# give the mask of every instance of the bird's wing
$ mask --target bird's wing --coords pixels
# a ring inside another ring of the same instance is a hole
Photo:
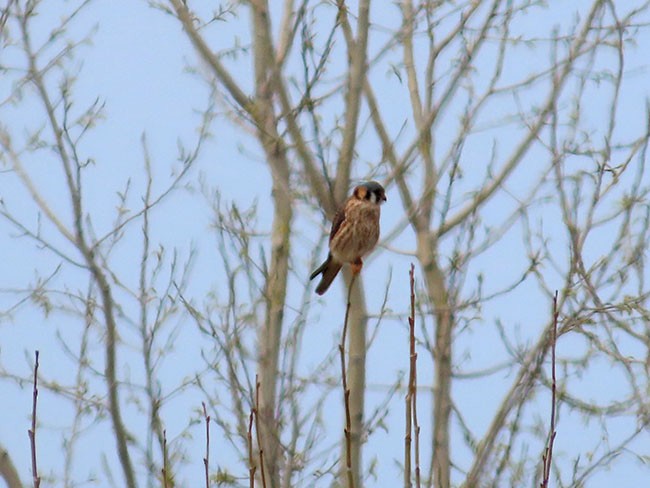
[[[330,242],[334,236],[338,231],[345,219],[345,212],[346,204],[343,204],[337,211],[333,219],[332,224],[330,235]]]

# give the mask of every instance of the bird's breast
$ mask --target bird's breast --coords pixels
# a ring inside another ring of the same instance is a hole
[[[364,202],[352,202],[346,207],[345,218],[341,226],[333,237],[330,243],[330,250],[334,258],[339,262],[348,263],[355,261],[361,258],[371,251],[377,243],[379,236],[379,219],[380,215],[379,206],[375,204]]]

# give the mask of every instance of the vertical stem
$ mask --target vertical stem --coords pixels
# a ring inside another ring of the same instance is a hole
[[[411,447],[412,437],[412,397],[413,391],[412,387],[413,383],[413,364],[412,360],[414,343],[414,328],[413,311],[414,307],[413,282],[413,264],[411,264],[411,269],[409,273],[410,279],[411,301],[411,313],[408,319],[409,325],[409,344],[410,360],[409,377],[406,398],[406,424],[405,447],[404,482],[405,488],[411,488],[412,484],[411,477],[411,461],[412,451]]]
[[[204,464],[205,486],[207,488],[209,488],[209,463],[210,441],[210,428],[209,430],[210,417],[207,413],[206,405],[203,401],[202,404],[205,422],[206,436],[206,452],[205,456],[203,460]]]
[[[415,290],[414,267],[412,263],[409,271],[410,285],[410,314],[408,319],[409,325],[409,377],[406,401],[407,432],[405,441],[406,445],[405,470],[405,486],[410,488],[412,486],[411,475],[411,442],[413,434],[415,438],[415,474],[416,486],[419,488],[421,484],[420,477],[419,450],[419,435],[420,429],[417,417],[417,354],[415,350]]]
[[[167,453],[167,445],[166,430],[163,430],[163,467],[161,471],[162,476],[163,480],[163,487],[168,488],[168,476]]]
[[[352,452],[351,431],[352,427],[350,407],[350,389],[348,388],[345,355],[345,347],[348,325],[349,313],[351,306],[351,292],[357,275],[353,274],[349,284],[346,310],[342,335],[341,342],[339,345],[342,375],[342,384],[344,396],[345,418],[345,426],[344,431],[346,454],[346,467],[345,471],[347,476],[348,484],[348,488],[354,488],[355,485],[352,458]]]
[[[435,324],[434,363],[435,374],[434,385],[433,430],[433,453],[431,465],[433,484],[437,488],[450,488],[450,450],[449,427],[451,411],[452,348],[453,317],[448,293],[443,272],[438,264],[436,252],[437,244],[435,236],[428,232],[422,232],[418,237],[418,258],[421,263],[429,297],[433,304],[435,312]]]
[[[39,351],[35,350],[35,363],[33,381],[33,398],[32,407],[31,428],[28,432],[30,441],[33,482],[34,488],[40,488],[40,477],[38,473],[36,446],[36,420],[37,416],[38,380],[39,356]]]
[[[252,431],[255,412],[255,408],[252,408],[250,413],[249,420],[247,437],[248,443],[249,469],[249,488],[254,488],[255,484],[255,478],[256,468],[255,459],[253,455],[253,448]]]
[[[272,177],[273,220],[271,242],[271,256],[264,293],[266,303],[265,322],[259,333],[259,400],[256,410],[256,428],[260,450],[264,453],[266,463],[261,465],[263,484],[267,475],[271,486],[278,487],[281,483],[280,478],[282,459],[279,438],[277,415],[280,407],[277,403],[278,366],[288,279],[291,241],[292,201],[290,182],[291,171],[284,144],[277,125],[278,121],[274,105],[274,92],[273,61],[275,57],[270,25],[269,6],[267,0],[253,0],[251,4],[255,83],[256,119],[257,136],[263,148]]]
[[[351,305],[349,310],[347,344],[348,348],[347,378],[351,424],[350,436],[351,442],[351,450],[352,470],[356,486],[362,486],[362,445],[364,422],[364,406],[366,382],[366,356],[367,340],[366,336],[367,326],[367,309],[363,292],[362,281],[357,277],[351,289],[349,302]],[[343,273],[349,286],[353,284],[350,270],[344,267]]]
[[[415,350],[415,286],[414,271],[415,267],[412,263],[409,274],[410,278],[410,306],[409,328],[410,350],[410,368],[409,387],[410,407],[412,414],[414,436],[415,438],[415,473],[416,487],[420,488],[419,437],[420,429],[417,414],[417,354]]]
[[[411,398],[410,388],[407,388],[407,392],[405,400],[406,428],[405,427],[404,468],[404,488],[412,488],[411,473],[411,443],[412,439],[411,435],[412,431],[412,421]]]
[[[351,35],[346,36],[348,52],[348,62],[349,66],[346,86],[344,127],[337,166],[337,175],[335,183],[335,197],[337,201],[343,201],[348,188],[356,143],[357,131],[361,102],[361,92],[367,68],[367,50],[368,34],[370,23],[369,18],[370,0],[360,0],[358,4],[357,25],[357,35],[355,40]],[[347,19],[347,7],[344,0],[337,0],[337,5],[339,12],[339,20]]]
[[[556,409],[557,405],[556,394],[556,354],[557,326],[559,313],[558,308],[558,293],[556,289],[553,300],[553,325],[551,331],[552,336],[551,341],[551,370],[552,378],[551,391],[552,395],[551,410],[550,427],[548,444],[542,457],[543,463],[543,472],[542,481],[540,485],[541,488],[547,488],[549,483],[554,441],[556,436],[555,424],[556,420]]]
[[[255,425],[259,450],[260,469],[262,482],[262,487],[267,488],[265,472],[264,452],[263,447],[261,442],[259,424],[259,417],[258,412],[260,401],[260,383],[256,374],[255,409],[254,407],[255,417]]]

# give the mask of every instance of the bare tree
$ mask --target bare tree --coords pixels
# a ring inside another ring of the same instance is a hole
[[[196,1],[151,1],[150,18],[184,41],[193,81],[208,97],[196,123],[199,135],[169,163],[153,152],[148,129],[140,139],[141,167],[110,188],[112,204],[105,192],[94,200],[93,179],[107,162],[86,143],[110,114],[100,97],[83,109],[77,82],[85,76],[77,62],[94,51],[78,28],[98,6],[84,0],[64,6],[44,1],[8,1],[2,12],[3,40],[12,55],[11,86],[1,104],[2,179],[19,187],[26,211],[9,192],[2,202],[3,232],[16,234],[46,260],[34,282],[3,284],[3,317],[16,320],[24,310],[41,309],[45,322],[67,318],[71,331],[58,335],[57,351],[76,366],[64,381],[41,359],[41,388],[72,409],[61,472],[41,473],[74,487],[79,471],[75,446],[94,438],[89,427],[109,423],[120,469],[104,462],[103,479],[118,486],[184,486],[191,475],[202,476],[197,425],[212,418],[212,472],[206,483],[278,487],[399,483],[441,487],[538,485],[547,472],[541,461],[547,442],[550,388],[557,402],[552,472],[556,485],[583,486],[586,479],[648,452],[637,443],[648,427],[648,292],[645,247],[650,227],[649,182],[646,167],[650,123],[642,53],[650,29],[650,2],[584,1],[579,8],[526,0],[358,2],[225,2],[215,6]],[[306,277],[323,254],[328,223],[356,180],[377,179],[386,185],[390,199],[384,209],[381,247],[355,281],[345,268],[341,288],[316,301]],[[161,234],[171,209],[189,198],[209,215],[211,241],[179,249]],[[417,478],[403,449],[402,397],[407,395],[420,433]],[[255,160],[258,180],[241,182],[244,204],[218,179],[222,167]],[[348,413],[343,411],[337,350],[350,285],[347,355]],[[23,386],[28,373],[0,363],[1,381]],[[346,443],[343,434],[345,412],[350,416],[351,477],[344,476]],[[557,385],[547,369],[556,324]],[[243,142],[234,162],[226,128]],[[48,18],[46,36],[38,17],[46,8],[62,12]],[[39,179],[39,161],[47,162],[51,188]],[[588,433],[580,442],[568,442],[578,425]],[[413,288],[409,288],[409,262],[417,264]],[[12,120],[16,107],[34,116]],[[47,423],[48,409],[40,398],[39,414]],[[113,208],[113,220],[107,224],[104,209]],[[335,337],[325,348],[323,330]],[[399,475],[385,480],[397,462]],[[180,398],[195,406],[179,409]],[[400,374],[410,368],[408,385]],[[388,441],[375,434],[385,428]]]

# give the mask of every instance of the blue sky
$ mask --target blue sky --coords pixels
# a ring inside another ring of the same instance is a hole
[[[85,178],[85,205],[92,218],[94,234],[101,236],[113,229],[120,192],[129,186],[126,207],[138,209],[145,189],[143,139],[145,133],[154,176],[153,194],[163,191],[182,167],[178,159],[179,145],[193,147],[203,111],[212,95],[203,76],[205,72],[177,21],[142,2],[97,2],[82,12],[72,24],[68,36],[77,40],[90,32],[92,41],[79,47],[65,66],[77,75],[74,91],[75,106],[82,107],[98,99],[105,104],[105,117],[79,147],[95,163]],[[211,127],[212,135],[180,188],[152,211],[151,247],[164,246],[166,263],[156,284],[160,289],[168,279],[173,252],[182,263],[195,253],[187,294],[198,307],[207,303],[211,291],[223,298],[224,270],[218,251],[209,202],[217,188],[224,202],[235,202],[241,209],[256,205],[256,223],[263,236],[254,244],[268,251],[264,236],[270,232],[270,182],[262,151],[245,132],[232,124],[221,104]],[[67,386],[74,380],[75,364],[63,344],[78,346],[82,325],[74,314],[60,310],[48,315],[28,304],[0,317],[0,392],[7,414],[0,431],[0,442],[10,452],[25,482],[29,476],[28,429],[31,386],[15,378],[29,378],[33,351],[40,350],[43,377]],[[454,347],[459,371],[473,371],[508,359],[495,324],[500,320],[514,341],[529,346],[550,317],[550,303],[533,280],[528,280],[513,293],[488,302]],[[20,290],[55,272],[61,260],[26,239],[7,221],[0,222],[0,250],[7,258],[0,266],[0,310],[7,310],[26,294]],[[377,333],[368,352],[367,416],[381,406],[389,388],[407,369],[407,339],[404,320],[369,321],[369,334]],[[414,240],[408,229],[367,260],[364,276],[370,314],[380,313],[385,283],[392,277],[387,308],[394,313],[404,314],[408,303],[407,280]],[[505,96],[490,105],[481,119],[486,128],[472,136],[463,152],[466,179],[461,183],[468,193],[485,177],[485,166],[493,147],[502,160],[512,149],[523,126],[491,127],[517,103]],[[169,438],[184,450],[188,462],[179,474],[189,487],[201,482],[202,425],[187,426],[205,398],[197,388],[187,388],[172,396],[162,410]],[[338,282],[324,298],[312,301],[299,363],[304,373],[318,369],[339,342],[343,289]],[[286,319],[288,328],[301,318],[299,309],[311,260],[321,259],[325,251],[313,256],[328,224],[306,204],[296,207],[296,246]],[[636,426],[630,416],[611,422],[606,439],[596,421],[584,422],[576,412],[561,410],[556,447],[557,460],[566,468],[585,445],[596,446],[595,455],[625,436]],[[469,266],[466,293],[474,287],[479,273],[485,275],[487,292],[497,291],[518,278],[527,260],[520,222],[496,245]],[[377,461],[377,487],[399,482],[403,440],[403,400],[400,392],[390,400],[384,422],[388,430],[377,429],[364,447],[365,464]],[[616,135],[622,140],[643,128],[648,90],[645,51],[650,37],[641,29],[636,47],[626,51],[626,77]],[[162,390],[167,392],[202,367],[201,351],[213,351],[188,317],[178,317],[166,327],[176,345],[160,366]],[[74,416],[70,404],[42,387],[39,399],[39,463],[42,475],[62,472],[62,440]],[[484,379],[458,383],[453,392],[455,401],[464,406],[465,422],[482,435],[515,375],[510,368]],[[402,84],[388,69],[401,55],[395,51],[371,72],[382,94],[382,108],[398,147],[408,144],[412,129],[404,113],[409,100]],[[487,226],[503,222],[543,170],[548,155],[537,146],[500,195],[486,204],[483,217]],[[76,479],[98,476],[98,486],[107,486],[99,459],[104,454],[109,465],[116,465],[109,424],[86,421],[73,472]],[[57,215],[70,227],[70,204],[65,195],[61,170],[51,152],[44,150],[22,157],[35,184]],[[580,376],[574,372],[562,379],[587,399],[609,401],[627,392],[619,370],[600,358]],[[570,3],[551,2],[551,9],[537,8],[518,22],[512,36],[546,34],[551,25],[568,34],[589,1]],[[120,325],[122,378],[142,382],[142,366],[136,349],[138,332],[126,317],[135,316],[137,301],[118,285],[116,295],[125,308]],[[125,287],[137,288],[141,244],[140,219],[125,227],[125,237],[113,249],[109,260]],[[27,86],[20,103],[0,106],[0,122],[10,129],[16,145],[43,123],[42,110]],[[531,211],[531,226],[544,230],[554,259],[566,265],[567,243],[551,187],[540,192],[550,202]],[[628,454],[587,480],[590,487],[637,486],[647,477],[647,461]],[[0,177],[2,201],[33,228],[39,227],[38,212],[18,178],[4,167]],[[611,87],[604,82],[591,84],[583,107],[585,132],[596,139],[604,131],[607,112],[603,102]],[[373,174],[382,152],[363,113],[355,180]],[[548,45],[518,49],[505,77],[514,80],[548,61]],[[231,47],[234,35],[247,43],[247,19],[229,19],[206,32],[215,50]],[[84,293],[89,278],[74,266],[64,265],[47,285],[54,290]],[[41,6],[34,28],[34,43],[39,45],[60,17],[61,3],[48,1]],[[212,464],[244,476],[247,470],[227,443],[215,436]],[[337,389],[326,398],[327,446],[335,445],[340,436],[341,403]],[[387,234],[404,218],[397,190],[389,187],[381,225]],[[606,227],[586,243],[585,258],[596,263],[606,251],[613,231]],[[431,397],[422,393],[420,401],[423,459],[429,454]],[[459,102],[436,131],[442,154],[447,148],[443,140],[454,135],[462,108]],[[525,413],[546,425],[549,396],[539,388]],[[245,55],[225,62],[248,91],[252,85],[251,68]],[[454,458],[462,471],[472,461],[455,421],[452,426]],[[397,21],[395,5],[372,9],[376,26],[392,26]],[[558,354],[568,358],[583,351],[580,338],[568,335],[558,345]],[[419,384],[432,384],[431,355],[420,347]],[[100,330],[91,332],[90,355],[101,369],[103,353]],[[16,47],[5,47],[0,54],[2,66],[20,66],[23,61]],[[136,407],[125,408],[129,428],[137,434],[144,432]],[[0,82],[0,99],[5,100],[19,74],[11,70]],[[71,249],[46,220],[42,222],[43,233],[56,245]],[[545,87],[533,86],[520,94],[528,103],[543,98]],[[546,265],[547,281],[551,287],[562,287],[561,275]],[[380,27],[371,32],[371,52],[386,38]],[[476,63],[478,73],[492,62],[490,48]],[[79,304],[58,292],[52,299],[79,310]],[[647,432],[632,447],[647,457]],[[331,112],[323,112],[324,124],[333,124],[337,102],[331,102]],[[90,375],[91,388],[101,397],[105,387]],[[644,353],[623,341],[620,347],[639,358]],[[589,169],[593,163],[577,157],[571,164]],[[614,54],[596,59],[595,66],[607,66]],[[322,5],[323,20],[332,15],[331,7]],[[326,156],[336,161],[336,140]],[[337,378],[337,363],[323,375]],[[346,60],[340,56],[333,61],[333,71]],[[115,468],[116,487],[121,485],[121,473]],[[441,245],[447,252],[454,243],[449,239]],[[431,316],[421,326],[431,332]],[[48,80],[52,88],[61,81],[55,77]],[[334,461],[336,450],[326,454]]]

